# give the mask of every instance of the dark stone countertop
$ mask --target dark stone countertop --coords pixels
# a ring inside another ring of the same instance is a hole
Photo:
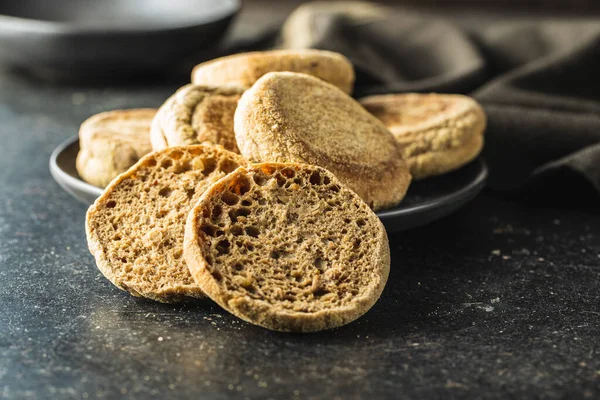
[[[367,315],[346,327],[316,334],[302,335],[271,332],[238,320],[207,301],[177,305],[165,305],[134,298],[112,286],[98,271],[86,247],[84,228],[85,207],[68,196],[49,176],[48,161],[51,151],[66,138],[75,134],[81,121],[95,112],[122,107],[158,106],[178,85],[105,89],[53,85],[5,76],[0,78],[0,372],[0,398],[140,398],[325,398],[502,398],[511,397],[575,398],[600,396],[600,215],[596,212],[534,207],[502,200],[486,192],[458,213],[428,226],[391,237],[392,272],[382,298]]]

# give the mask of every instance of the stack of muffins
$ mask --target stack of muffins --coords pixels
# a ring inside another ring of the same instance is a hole
[[[280,50],[233,55],[200,64],[192,72],[192,83],[180,89],[157,110],[118,110],[95,115],[82,124],[77,168],[82,179],[107,189],[88,211],[86,225],[88,244],[100,270],[112,283],[134,295],[165,302],[208,296],[228,311],[249,322],[280,331],[316,331],[340,326],[357,318],[370,309],[382,293],[390,268],[389,247],[385,229],[373,211],[396,206],[404,197],[412,179],[422,179],[454,170],[475,158],[482,148],[485,117],[481,108],[473,99],[458,95],[422,94],[394,94],[368,97],[357,101],[350,97],[355,77],[351,62],[339,53],[316,50]]]

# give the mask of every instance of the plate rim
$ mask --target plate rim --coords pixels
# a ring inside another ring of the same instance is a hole
[[[445,207],[449,204],[453,204],[469,196],[478,188],[483,186],[487,179],[489,171],[487,165],[480,155],[469,163],[478,163],[481,167],[477,176],[471,181],[468,184],[453,192],[429,201],[416,205],[400,209],[395,209],[383,210],[375,213],[382,219],[398,217],[407,214],[411,214],[420,212],[433,210],[439,208]],[[461,167],[462,168],[469,164],[468,163]]]
[[[474,191],[485,184],[489,171],[487,166],[480,155],[475,160],[471,161],[480,164],[480,170],[476,178],[458,190],[435,199],[424,203],[400,209],[394,209],[378,211],[376,214],[381,220],[402,216],[406,214],[411,214],[438,209],[457,202],[472,195]],[[85,192],[92,193],[98,197],[104,192],[104,189],[95,186],[74,177],[65,171],[59,166],[57,161],[60,154],[68,147],[79,141],[78,134],[68,138],[55,148],[50,157],[50,170],[53,176],[58,175],[59,179],[63,180],[76,189]]]
[[[68,147],[79,141],[79,137],[76,135],[65,140],[58,146],[55,149],[51,154],[50,159],[50,170],[53,175],[55,174],[59,176],[61,180],[67,181],[72,186],[79,190],[94,193],[99,197],[103,193],[103,189],[90,184],[80,179],[74,177],[63,170],[58,164],[57,160],[60,154]]]

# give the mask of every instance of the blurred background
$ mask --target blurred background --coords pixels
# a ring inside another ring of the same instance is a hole
[[[176,0],[165,2],[154,0],[53,0],[5,0],[0,2],[0,64],[4,69],[21,70],[46,79],[73,80],[81,76],[96,79],[100,77],[124,75],[128,78],[161,73],[182,78],[195,63],[224,54],[245,50],[276,46],[277,30],[290,14],[301,5],[311,2],[296,0]],[[535,21],[544,19],[578,21],[592,18],[600,12],[600,2],[592,0],[424,0],[380,1],[365,1],[371,4],[380,4],[392,10],[425,18],[441,17],[466,29],[481,29],[496,21]],[[352,1],[320,1],[345,9],[353,9]]]
[[[88,102],[81,115],[122,107],[157,107],[179,87],[190,82],[190,72],[197,63],[228,54],[277,48],[316,48],[340,52],[353,62],[357,75],[354,97],[379,93],[423,92],[461,93],[471,95],[483,105],[489,119],[484,155],[490,167],[489,187],[510,192],[530,186],[535,193],[544,192],[548,181],[584,189],[587,200],[600,190],[600,173],[595,166],[600,155],[598,147],[600,84],[596,74],[600,66],[600,2],[591,0],[446,0],[358,1],[238,0],[52,0],[0,1],[0,68],[5,72],[0,83],[6,93],[28,91],[21,101],[30,102],[40,88],[56,89],[49,97],[78,90]],[[85,118],[68,114],[72,109],[46,112],[54,120],[65,114],[62,124],[78,124]],[[123,96],[106,93],[105,100],[84,88],[112,88]]]

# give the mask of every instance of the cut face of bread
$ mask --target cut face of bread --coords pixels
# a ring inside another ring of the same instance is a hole
[[[375,210],[392,206],[400,202],[404,196],[410,183],[410,174],[402,156],[400,147],[386,127],[353,99],[332,85],[308,75],[286,72],[268,73],[258,80],[241,98],[235,115],[235,134],[241,153],[250,160],[256,162],[283,162],[306,163],[320,166],[332,172]]]
[[[145,297],[163,302],[179,301],[185,296],[202,297],[202,293],[191,277],[183,257],[183,240],[185,221],[189,210],[207,187],[244,163],[242,157],[217,146],[198,145],[185,147],[175,147],[147,155],[129,170],[115,179],[87,211],[86,230],[89,249],[94,256],[99,269],[112,283],[136,296]]]
[[[350,61],[339,53],[321,50],[309,49],[297,49],[293,50],[278,50],[244,53],[219,58],[197,65],[192,72],[192,82],[196,84],[239,85],[247,88],[253,85],[257,80],[268,72],[287,71],[308,74],[333,84],[349,95],[352,91],[355,77],[353,66]]]
[[[402,147],[405,158],[415,179],[420,179],[449,172],[462,166],[477,157],[483,146],[483,134],[486,124],[485,114],[481,106],[472,98],[461,95],[433,94],[422,94],[411,93],[370,96],[360,100],[362,105],[385,124]]]
[[[224,87],[205,85],[186,85],[180,89],[161,106],[153,122],[150,137],[153,149],[158,150],[168,147],[199,144],[205,142],[221,145],[228,150],[239,153],[233,129],[233,118],[238,101],[244,89],[233,86]]]
[[[265,163],[241,167],[209,188],[189,214],[186,226],[184,254],[193,278],[208,296],[227,310],[246,321],[279,331],[316,331],[341,326],[357,318],[370,309],[380,296],[388,277],[390,260],[387,235],[379,219],[359,197],[325,169],[310,165]]]
[[[133,109],[129,110],[117,110],[100,113],[89,118],[80,126],[79,137],[80,150],[76,162],[76,167],[80,176],[87,182],[99,187],[104,187],[119,174],[125,171],[134,164],[143,156],[151,151],[149,137],[150,125],[156,113],[156,109]]]

